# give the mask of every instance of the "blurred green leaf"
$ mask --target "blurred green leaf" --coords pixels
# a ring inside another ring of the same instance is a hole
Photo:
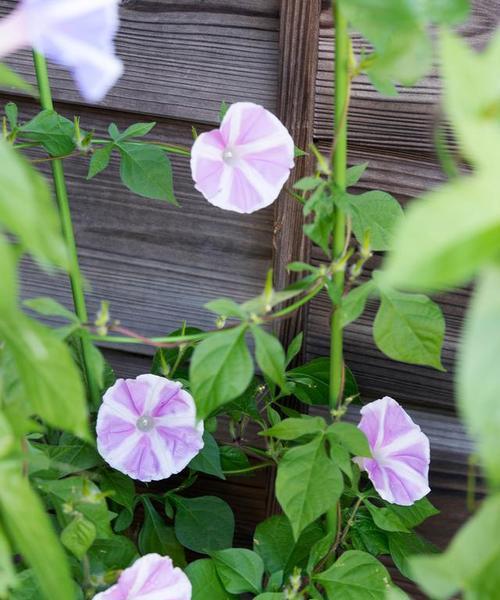
[[[94,524],[82,516],[78,515],[62,530],[60,537],[62,544],[80,560],[84,557],[96,538],[96,528]]]

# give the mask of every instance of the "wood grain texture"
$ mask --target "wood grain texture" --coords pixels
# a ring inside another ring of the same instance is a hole
[[[232,102],[250,100],[260,103],[272,110],[276,110],[279,54],[278,42],[279,24],[279,0],[247,0],[244,5],[238,0],[128,0],[121,8],[121,25],[117,40],[117,49],[125,64],[125,74],[101,105],[108,108],[207,123],[217,123],[221,101]],[[69,74],[63,68],[51,67],[50,71],[56,101],[82,102]],[[10,64],[30,81],[34,80],[30,53],[24,50],[9,59]],[[0,16],[5,15],[16,4],[15,0],[0,0]]]
[[[433,152],[433,134],[436,123],[440,118],[439,102],[441,91],[437,70],[411,88],[399,87],[399,96],[395,98],[383,97],[374,89],[366,76],[360,76],[353,84],[349,122],[350,134],[350,144],[358,146],[371,146],[382,150],[403,151],[420,151]],[[332,102],[332,79],[334,55],[331,13],[325,1],[322,14],[320,38],[315,120],[315,137],[327,139],[331,137]],[[481,49],[487,44],[500,22],[500,0],[472,0],[473,9],[469,20],[458,29],[474,47]],[[353,48],[357,54],[366,44],[359,35],[353,34]]]

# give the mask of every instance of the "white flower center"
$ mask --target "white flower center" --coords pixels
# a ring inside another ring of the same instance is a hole
[[[148,415],[144,415],[140,417],[139,417],[136,423],[137,429],[138,429],[142,432],[148,432],[154,429],[155,423],[155,422],[154,418]]]
[[[222,157],[225,163],[230,166],[234,166],[237,162],[238,158],[237,154],[234,149],[230,148],[226,148],[223,152]]]

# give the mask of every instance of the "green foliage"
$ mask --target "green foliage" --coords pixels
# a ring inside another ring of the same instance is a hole
[[[12,88],[27,92],[35,96],[36,92],[33,87],[20,76],[4,64],[0,62],[0,85],[5,87]]]
[[[71,154],[75,149],[75,130],[73,122],[63,117],[53,110],[43,110],[27,123],[20,127],[19,131],[23,138],[29,141],[40,143],[49,155],[56,157],[65,156]]]
[[[464,336],[460,346],[458,378],[458,396],[459,406],[467,427],[476,443],[481,462],[491,480],[498,484],[500,480],[500,462],[498,458],[498,446],[500,422],[500,412],[498,406],[498,380],[496,358],[500,349],[500,271],[498,267],[491,266],[482,273],[468,314]]]
[[[500,498],[497,494],[486,500],[480,509],[458,533],[445,553],[439,556],[414,557],[410,561],[410,566],[413,576],[425,592],[438,600],[444,600],[456,595],[462,589],[466,597],[471,599],[494,598],[500,584],[500,574],[497,567],[500,556]]]
[[[352,220],[352,229],[358,241],[362,243],[368,231],[371,249],[377,251],[390,250],[392,243],[393,234],[403,216],[402,208],[395,198],[387,193],[379,191],[372,191],[359,195],[348,195],[348,201],[349,205],[348,210]]]
[[[361,59],[361,67],[366,70],[376,88],[383,94],[393,95],[397,92],[394,83],[412,85],[427,73],[432,64],[432,50],[431,41],[427,30],[429,25],[436,23],[442,24],[459,22],[466,17],[469,3],[465,0],[447,0],[443,2],[433,2],[429,0],[420,0],[416,2],[396,0],[341,0],[340,5],[343,12],[353,27],[361,33],[375,49],[374,53]]]
[[[192,389],[197,404],[198,418],[204,419],[221,406],[233,400],[243,393],[249,384],[253,375],[253,363],[245,341],[245,326],[239,326],[216,333],[200,343],[195,349],[190,368],[190,377]]]
[[[282,388],[286,388],[285,371],[285,352],[281,344],[278,339],[261,328],[257,326],[251,326],[251,332],[255,341],[255,354],[257,363],[264,374],[270,378],[271,380]]]
[[[344,327],[359,318],[364,311],[367,301],[374,292],[376,288],[374,282],[370,280],[356,287],[343,297],[340,309],[342,314],[342,326]]]
[[[167,526],[154,507],[150,499],[144,496],[142,497],[145,513],[144,523],[139,534],[138,543],[139,549],[142,554],[155,553],[170,557],[177,566],[182,567],[186,566],[186,560],[183,548],[177,539],[173,527]]]
[[[431,366],[442,371],[441,352],[445,330],[445,322],[440,307],[426,296],[398,292],[384,287],[381,291],[381,304],[374,323],[373,330],[374,339],[379,349],[392,359],[414,364]]]
[[[3,171],[9,174],[8,178],[2,178],[2,184],[0,188],[0,223],[11,233],[15,235],[24,249],[31,253],[34,258],[42,264],[46,266],[50,265],[64,267],[68,266],[67,254],[60,230],[59,221],[53,205],[49,189],[44,179],[34,170],[30,166],[28,162],[4,142],[0,141],[0,162]]]
[[[318,434],[312,441],[288,450],[279,464],[276,482],[276,496],[284,512],[291,522],[295,540],[307,526],[326,512],[337,503],[343,490],[343,480],[340,470],[328,457],[323,436]]]
[[[270,428],[262,432],[261,434],[283,440],[293,440],[306,435],[314,435],[322,432],[325,428],[325,423],[323,418],[319,417],[309,417],[305,415],[300,418],[289,418],[282,421]]]
[[[369,554],[358,551],[347,551],[327,570],[319,574],[315,578],[325,588],[328,600],[353,600],[357,598],[364,598],[371,600],[385,600],[385,595],[389,585],[390,577],[384,566],[376,559]]]
[[[198,553],[207,554],[230,547],[233,541],[235,521],[231,508],[222,499],[211,496],[205,496],[189,499],[174,495],[173,499],[176,507],[175,528],[176,537],[183,546]]]
[[[213,600],[232,600],[236,598],[233,594],[228,593],[225,589],[217,573],[215,562],[210,559],[201,559],[193,562],[188,565],[185,571],[191,582],[193,588],[192,593],[192,600],[206,600],[207,597]]]
[[[213,557],[218,575],[227,591],[233,594],[241,594],[247,592],[258,594],[262,589],[262,580],[264,573],[264,565],[262,560],[259,555],[249,549],[232,548],[213,553]]]
[[[203,435],[204,445],[202,451],[189,463],[189,468],[195,471],[206,473],[212,475],[221,479],[225,479],[221,463],[221,455],[219,447],[213,436],[206,430]]]

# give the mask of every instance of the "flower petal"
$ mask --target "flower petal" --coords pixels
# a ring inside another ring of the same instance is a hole
[[[70,69],[83,96],[89,101],[96,102],[102,99],[124,71],[122,63],[115,55],[113,39],[118,29],[119,23],[118,7],[119,0],[38,0],[23,0],[19,8],[26,16],[31,44],[48,58]]]
[[[398,403],[391,398],[386,397],[369,404],[361,409],[362,417],[358,427],[366,434],[373,455],[371,459],[356,459],[359,465],[366,470],[376,490],[384,500],[401,505],[410,505],[429,493],[428,476],[430,457],[430,445],[427,437]]]
[[[171,559],[167,556],[161,556],[157,554],[149,554],[142,557],[122,573],[117,584],[111,588],[95,596],[93,600],[191,600],[192,588],[190,581],[180,568],[174,567]]]

